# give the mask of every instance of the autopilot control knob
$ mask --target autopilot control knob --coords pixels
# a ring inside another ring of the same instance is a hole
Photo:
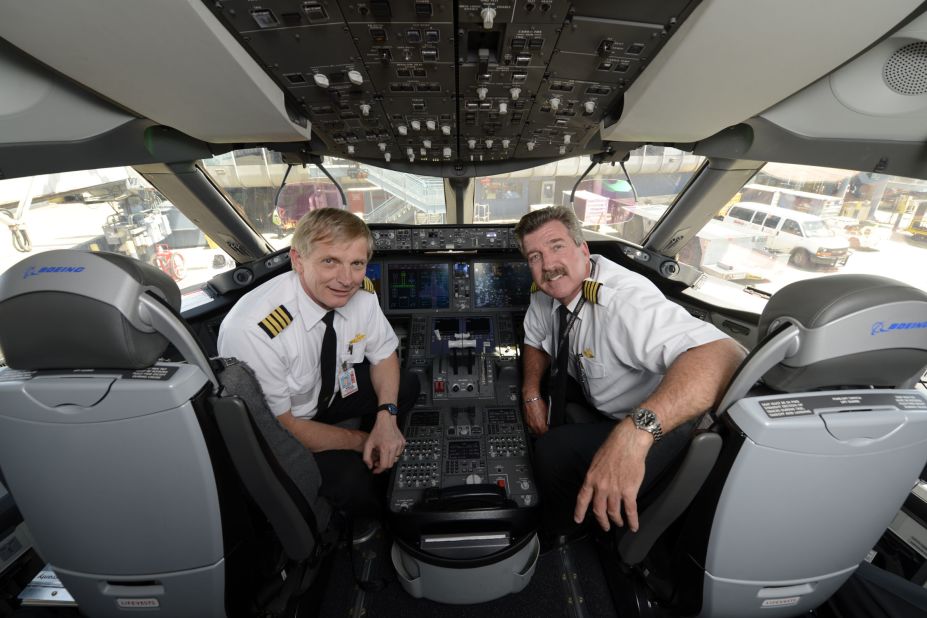
[[[503,148],[508,149],[511,143],[509,139],[504,139],[503,138],[502,143]]]
[[[416,131],[420,131],[421,129],[421,124],[419,120],[412,120],[410,123],[411,128]]]
[[[329,88],[330,84],[330,79],[324,74],[318,73],[313,75],[313,79],[316,85],[320,87],[325,89]]]
[[[559,109],[561,101],[559,97],[552,97],[549,101],[550,106],[552,110],[556,112]]]
[[[441,126],[442,133],[449,136],[451,133],[451,126],[446,124],[445,124]]]
[[[451,389],[452,392],[459,392],[460,388],[459,385],[455,384],[454,384]]]
[[[499,114],[507,114],[508,110],[508,103],[503,101],[499,103]]]
[[[452,157],[452,149],[449,147],[444,147],[443,150],[443,154],[444,158],[449,159]]]
[[[585,114],[592,114],[595,109],[596,105],[595,101],[591,100],[588,100],[583,103]]]
[[[485,100],[486,97],[488,93],[488,89],[485,87],[480,87],[476,90],[479,100]]]
[[[369,116],[371,110],[371,106],[368,104],[360,104],[360,109],[362,116],[367,117]]]
[[[347,73],[347,77],[352,84],[360,86],[364,82],[362,74],[356,70],[349,70]]]
[[[429,139],[424,139],[422,143],[424,147],[424,148],[429,149],[431,148],[432,144],[431,140]]]
[[[513,87],[509,90],[512,100],[514,101],[518,100],[520,96],[521,92],[521,88],[517,87]]]
[[[398,125],[397,128],[398,133],[403,136],[407,135],[408,131],[408,127],[405,125]]]
[[[426,126],[427,130],[432,131],[436,130],[436,123],[434,120],[428,119],[430,120],[426,120]]]
[[[469,138],[467,142],[470,149],[475,149],[476,145],[476,139],[474,138]]]

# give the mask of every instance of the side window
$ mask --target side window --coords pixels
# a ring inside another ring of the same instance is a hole
[[[753,217],[752,219],[752,223],[755,224],[762,224],[765,216],[765,214],[761,212],[756,212]]]
[[[788,233],[799,236],[803,236],[801,229],[798,223],[790,219],[786,219],[782,227],[782,231]]]
[[[780,216],[773,215],[769,215],[765,220],[763,224],[764,228],[776,229],[781,219]]]
[[[746,222],[750,221],[754,211],[745,208],[739,207],[734,207],[730,209],[729,215],[733,218],[738,219]]]

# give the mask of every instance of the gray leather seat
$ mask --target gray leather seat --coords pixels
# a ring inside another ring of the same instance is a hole
[[[741,365],[720,404],[697,435],[676,474],[642,515],[640,533],[619,539],[619,555],[680,614],[720,618],[752,615],[797,616],[822,604],[850,577],[882,534],[912,488],[927,459],[927,392],[913,388],[927,367],[927,293],[883,276],[835,275],[789,284],[770,299],[759,322],[762,340]]]
[[[272,417],[250,372],[240,364],[211,362],[178,314],[181,296],[175,283],[157,268],[119,255],[65,250],[48,252],[24,260],[0,276],[0,344],[9,366],[0,371],[0,469],[34,539],[37,551],[55,570],[86,616],[114,616],[143,609],[167,616],[218,616],[278,613],[311,582],[324,547],[331,509],[318,496],[319,476],[313,460]],[[179,362],[160,359],[171,343]]]

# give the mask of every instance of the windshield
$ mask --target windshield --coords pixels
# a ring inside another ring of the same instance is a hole
[[[591,163],[590,157],[577,157],[525,170],[500,175],[477,178],[474,193],[474,222],[514,222],[529,211],[553,205],[570,205],[572,197],[573,208],[586,229],[639,244],[703,163],[704,158],[669,147],[645,146],[633,151],[624,166],[609,163],[596,166],[576,185]]]
[[[723,306],[760,313],[769,295],[791,282],[837,273],[873,274],[894,278],[927,291],[927,271],[922,266],[927,255],[927,182],[916,179],[839,169],[768,163],[727,204],[716,204],[717,213],[680,252],[678,259],[697,268],[706,275],[689,294]],[[776,216],[770,215],[763,221],[735,222],[735,204],[759,199],[765,195],[764,203],[779,207]],[[833,222],[829,228],[823,220],[814,219],[803,221],[805,236],[786,233],[791,220],[786,216],[789,210],[809,213]]]
[[[155,265],[174,279],[182,289],[203,284],[218,272],[235,266],[233,261],[192,222],[168,201],[130,166],[51,174],[0,181],[0,220],[11,232],[0,244],[0,273],[27,256],[49,250],[70,248],[120,253]]]
[[[233,151],[201,162],[203,169],[237,203],[256,229],[277,248],[287,247],[297,220],[310,210],[325,207],[347,208],[370,223],[384,223],[418,225],[443,224],[446,220],[444,182],[442,178],[412,175],[337,158],[324,157],[323,168],[337,181],[345,195],[317,165],[287,166],[278,153],[259,148]]]
[[[832,237],[836,234],[822,221],[818,220],[808,220],[802,226],[807,237]]]
[[[720,306],[760,313],[769,295],[790,282],[840,272],[885,275],[927,290],[927,271],[921,267],[927,253],[927,182],[917,179],[807,166],[768,164],[727,203],[711,205],[715,214],[677,256],[706,275],[688,293]],[[231,258],[130,166],[45,175],[0,181],[0,219],[10,232],[0,246],[0,267],[4,271],[27,255],[53,249],[74,248],[118,252],[153,264],[171,276],[188,293],[234,264]],[[620,165],[598,165],[576,185],[590,164],[589,158],[579,157],[517,172],[474,179],[470,209],[474,223],[514,222],[527,211],[553,204],[568,204],[575,185],[572,206],[588,231],[641,244],[705,160],[675,149],[647,147],[635,150],[625,164],[627,178]],[[343,203],[337,187],[315,166],[287,168],[278,154],[262,149],[247,149],[202,161],[202,167],[239,205],[252,224],[276,248],[288,247],[295,222],[309,209]],[[447,221],[443,180],[381,169],[339,159],[325,159],[325,168],[342,186],[348,208],[371,223],[434,225]],[[771,215],[748,207],[762,195],[769,197]],[[805,234],[787,233],[801,219]],[[816,218],[787,216],[790,210],[808,213]],[[752,213],[744,221],[733,216],[739,210]],[[774,183],[773,191],[763,190],[765,181]]]

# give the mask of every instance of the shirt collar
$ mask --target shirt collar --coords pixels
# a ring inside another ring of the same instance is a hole
[[[304,290],[298,274],[294,272],[293,283],[295,296],[297,300],[298,311],[302,319],[304,328],[308,331],[321,321],[328,310],[324,308],[314,301]],[[343,307],[335,309],[336,314],[342,314]]]
[[[593,255],[591,258],[592,264],[590,272],[590,276],[585,279],[588,280],[596,280],[600,272],[600,268],[598,266],[598,262],[596,261],[597,255]],[[573,300],[567,305],[567,309],[572,313],[575,309],[582,297],[582,285],[579,292]],[[559,301],[553,300],[551,312],[555,314],[562,304]],[[578,315],[576,319],[580,319]]]

